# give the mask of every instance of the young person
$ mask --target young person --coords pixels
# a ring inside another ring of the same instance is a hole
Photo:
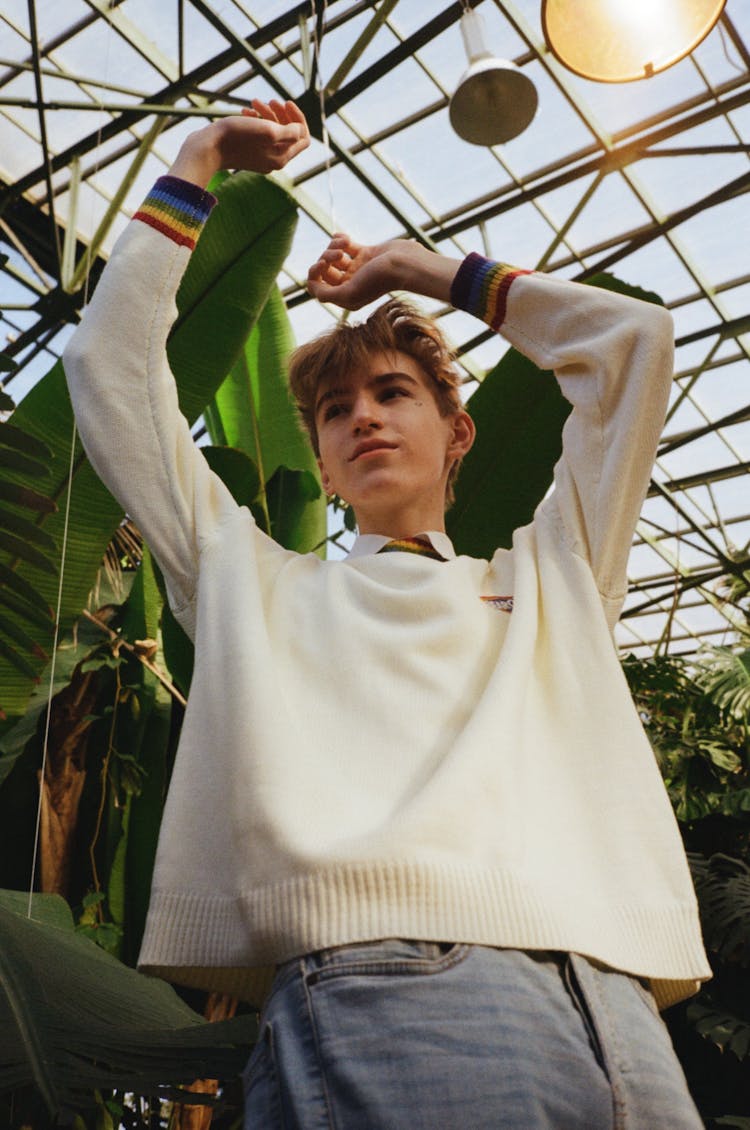
[[[402,239],[367,248],[338,235],[309,271],[315,297],[354,309],[397,289],[448,301],[483,318],[538,365],[553,370],[572,406],[553,490],[512,544],[486,561],[455,555],[444,528],[445,495],[475,431],[458,398],[449,354],[436,327],[401,303],[389,303],[360,327],[344,326],[297,352],[291,381],[317,455],[323,484],[352,504],[361,534],[344,562],[287,552],[262,533],[206,465],[180,413],[165,350],[178,284],[213,201],[204,188],[217,168],[279,169],[308,143],[305,119],[292,103],[254,103],[252,112],[193,133],[124,234],[63,357],[81,433],[92,464],[139,524],[163,570],[173,611],[197,643],[194,678],[162,828],[141,966],[180,983],[229,991],[258,1003],[274,980],[246,1077],[247,1126],[350,1130],[691,1129],[701,1125],[657,1010],[691,993],[709,973],[680,837],[656,765],[628,693],[610,636],[626,590],[626,560],[662,425],[671,377],[671,321],[661,308],[479,258],[450,260]]]

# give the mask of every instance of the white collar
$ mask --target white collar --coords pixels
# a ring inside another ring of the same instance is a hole
[[[351,558],[376,554],[392,539],[386,535],[378,534],[358,535],[347,557]],[[427,537],[433,547],[440,555],[448,560],[455,559],[456,554],[450,538],[442,531],[420,531],[418,536]]]

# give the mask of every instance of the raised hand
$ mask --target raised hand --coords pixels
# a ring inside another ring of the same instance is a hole
[[[183,144],[170,172],[174,175],[204,186],[219,169],[249,170],[263,174],[281,169],[295,156],[309,145],[310,135],[303,112],[292,102],[271,101],[267,103],[254,99],[250,108],[243,109],[240,114],[217,120],[191,134]]]
[[[449,301],[451,282],[461,262],[433,252],[413,240],[395,239],[373,246],[359,245],[346,234],[336,234],[308,272],[307,287],[312,295],[322,301],[331,302],[346,309],[356,310],[393,290],[405,290],[444,301]]]
[[[307,283],[309,292],[319,300],[333,303],[347,309],[355,310],[380,297],[392,289],[407,287],[406,265],[421,250],[410,241],[397,239],[373,246],[359,245],[346,234],[337,233],[317,261],[309,269]]]

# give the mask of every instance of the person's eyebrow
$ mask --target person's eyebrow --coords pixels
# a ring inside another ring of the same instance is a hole
[[[418,386],[417,380],[410,374],[397,370],[379,374],[372,379],[371,383],[378,387],[387,384],[396,379],[404,381],[414,386]],[[330,400],[344,397],[349,394],[351,390],[347,388],[338,387],[326,390],[318,399],[315,408],[316,416],[323,404]]]

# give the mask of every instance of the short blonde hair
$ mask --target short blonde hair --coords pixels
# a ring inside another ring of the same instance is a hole
[[[411,304],[401,299],[393,299],[378,307],[363,323],[353,324],[343,322],[294,351],[289,361],[289,380],[292,393],[315,454],[320,455],[315,415],[317,396],[321,382],[330,374],[351,372],[366,366],[373,353],[400,352],[409,356],[419,364],[430,380],[440,415],[449,416],[463,409],[459,393],[460,378],[454,363],[455,358],[442,333],[432,319],[422,314]],[[461,460],[456,460],[450,469],[446,495],[446,508],[453,500],[453,487]]]

